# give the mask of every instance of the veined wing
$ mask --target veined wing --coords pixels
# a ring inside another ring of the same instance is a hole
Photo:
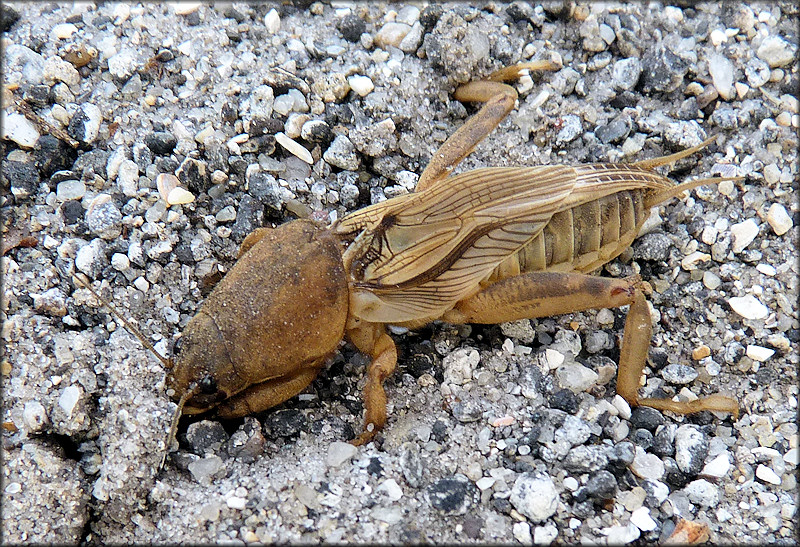
[[[343,256],[355,290],[360,292],[361,309],[354,311],[364,320],[387,322],[401,322],[435,315],[448,309],[459,300],[474,292],[496,266],[536,236],[555,213],[617,191],[645,186],[659,188],[670,179],[622,165],[600,166],[549,166],[518,168],[484,168],[453,176],[418,194],[410,194],[363,209],[345,217],[332,229],[339,235],[360,232]],[[651,182],[643,174],[654,177]]]

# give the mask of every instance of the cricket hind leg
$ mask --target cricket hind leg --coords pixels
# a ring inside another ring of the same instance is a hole
[[[639,382],[645,366],[652,336],[652,324],[648,306],[641,288],[641,279],[637,276],[620,279],[606,278],[575,273],[530,272],[499,281],[457,304],[443,319],[455,323],[495,323],[569,313],[590,309],[611,308],[630,305],[623,336],[617,380],[617,393],[633,406],[648,406],[681,414],[690,414],[705,410],[731,412],[737,419],[739,410],[737,400],[717,394],[687,402],[678,402],[668,399],[638,397]]]
[[[485,79],[466,83],[456,88],[454,99],[464,102],[483,102],[481,109],[448,138],[436,152],[421,175],[416,188],[417,192],[423,191],[446,177],[508,114],[514,107],[518,94],[514,88],[502,82],[514,80],[520,77],[525,70],[556,70],[561,66],[551,61],[540,60],[517,64],[494,72]]]

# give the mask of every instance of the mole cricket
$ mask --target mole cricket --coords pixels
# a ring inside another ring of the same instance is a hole
[[[620,279],[588,275],[623,252],[633,241],[654,206],[696,186],[733,179],[716,177],[677,184],[652,170],[698,152],[716,138],[675,154],[626,164],[606,163],[569,166],[489,167],[449,176],[452,170],[508,115],[516,103],[517,91],[505,82],[516,79],[527,70],[550,70],[561,68],[548,61],[533,61],[498,70],[485,79],[462,84],[453,94],[458,101],[483,103],[479,111],[446,140],[421,174],[415,191],[354,211],[328,226],[301,218],[273,228],[257,228],[244,239],[236,263],[208,296],[176,342],[174,358],[163,358],[118,312],[112,310],[168,368],[168,395],[178,404],[167,446],[172,442],[179,416],[213,411],[221,418],[241,417],[273,407],[301,392],[311,383],[344,337],[370,358],[364,394],[364,431],[352,441],[356,446],[369,442],[388,421],[383,381],[396,369],[397,349],[385,326],[390,324],[414,329],[437,319],[451,323],[496,323],[629,305],[620,353],[616,391],[632,406],[642,405],[684,414],[708,410],[729,412],[738,417],[737,400],[717,394],[687,402],[639,397],[638,393],[653,330],[644,291],[646,285],[638,275]]]

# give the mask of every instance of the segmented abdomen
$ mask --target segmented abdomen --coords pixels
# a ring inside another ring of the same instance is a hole
[[[634,189],[617,192],[554,214],[543,230],[532,240],[498,266],[488,281],[493,281],[522,273],[537,271],[575,272],[587,273],[593,271],[617,256],[631,244],[649,213],[644,204],[644,189]]]

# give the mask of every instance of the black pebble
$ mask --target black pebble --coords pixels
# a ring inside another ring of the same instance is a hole
[[[264,418],[264,425],[266,430],[271,436],[286,437],[292,437],[298,435],[302,429],[306,426],[307,421],[303,413],[296,409],[286,409],[267,413]]]
[[[342,18],[339,24],[339,30],[344,38],[349,41],[354,43],[359,41],[361,36],[366,30],[366,23],[359,17],[353,14],[349,14]]]
[[[169,132],[155,132],[145,137],[144,142],[154,154],[163,156],[166,155],[171,154],[177,144],[177,138]]]

